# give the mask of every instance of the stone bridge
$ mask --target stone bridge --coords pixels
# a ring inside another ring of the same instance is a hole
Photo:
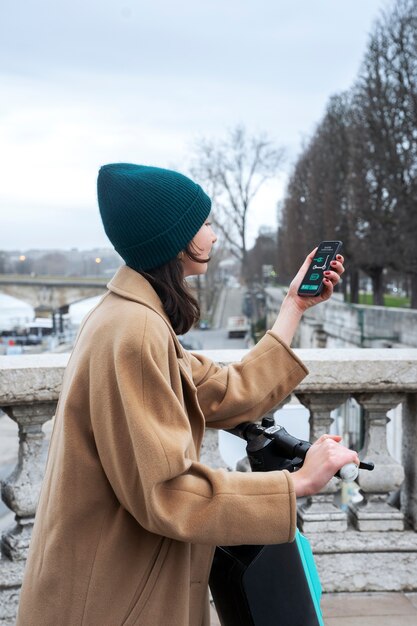
[[[2,275],[0,279],[0,292],[18,298],[34,307],[36,314],[45,314],[57,311],[64,313],[68,312],[69,305],[87,298],[103,294],[106,289],[108,278],[91,277],[87,278],[75,277],[51,277],[45,276],[39,277],[8,275]]]

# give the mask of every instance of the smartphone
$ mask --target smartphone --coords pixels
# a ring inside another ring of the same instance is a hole
[[[342,241],[322,241],[319,245],[310,266],[299,287],[298,291],[298,295],[303,296],[318,296],[321,292],[323,288],[323,272],[329,270],[331,261],[335,259],[342,246]]]

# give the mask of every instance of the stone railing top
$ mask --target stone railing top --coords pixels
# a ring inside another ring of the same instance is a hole
[[[365,391],[390,391],[417,392],[417,349],[367,349],[355,348],[351,349],[341,348],[339,349],[300,349],[294,351],[303,362],[309,370],[309,374],[298,386],[298,391],[313,392],[331,391],[338,392],[355,393]],[[207,350],[202,352],[217,362],[226,364],[239,360],[246,354],[247,350]]]
[[[27,355],[0,356],[0,406],[8,406],[23,403],[56,401],[61,388],[63,373],[69,358],[69,354],[50,354]]]
[[[305,349],[297,351],[298,356],[306,365],[310,373],[302,382],[299,387],[302,391],[322,391],[327,390],[355,392],[366,391],[390,391],[417,392],[417,349],[362,349]]]
[[[309,370],[309,374],[298,387],[298,391],[316,393],[325,391],[342,393],[375,392],[417,392],[417,349],[361,349],[303,349],[294,351]],[[0,407],[24,403],[53,401],[57,399],[60,391],[63,373],[69,358],[69,354],[39,354],[41,355],[0,356]],[[225,364],[242,360],[248,350],[207,350],[201,352],[217,362]]]

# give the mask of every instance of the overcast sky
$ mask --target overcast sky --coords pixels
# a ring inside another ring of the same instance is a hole
[[[4,0],[0,4],[0,249],[59,248],[90,248],[108,245],[98,214],[96,199],[96,173],[104,162],[128,161],[186,170],[191,145],[197,136],[220,137],[237,124],[244,124],[250,132],[266,131],[276,142],[287,147],[288,157],[280,184],[270,187],[260,199],[249,225],[252,242],[260,225],[276,225],[276,202],[282,194],[286,178],[302,146],[322,116],[330,95],[350,88],[357,74],[371,28],[382,9],[392,5],[392,0],[208,0],[144,1],[118,0],[27,0],[23,2]]]

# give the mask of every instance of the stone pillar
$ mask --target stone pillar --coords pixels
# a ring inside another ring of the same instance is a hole
[[[313,333],[313,348],[326,348],[327,344],[327,340],[328,336],[326,332],[323,327],[323,324],[318,324],[316,328]]]
[[[339,490],[339,482],[338,478],[333,478],[318,494],[305,499],[298,509],[298,525],[303,532],[328,532],[345,531],[347,527],[347,514],[334,504],[335,495]],[[329,413],[347,400],[348,396],[343,394],[322,393],[324,394],[296,394],[302,404],[310,410],[310,440],[314,441],[324,434],[329,432],[333,419]]]
[[[388,453],[386,432],[388,420],[387,411],[398,405],[405,397],[399,393],[363,393],[354,397],[365,410],[365,437],[363,450],[359,454],[361,459],[375,462],[375,469],[371,471],[361,471],[357,480],[364,498],[362,502],[350,505],[351,517],[353,523],[359,531],[381,531],[404,530],[404,518],[403,513],[387,503],[390,492],[398,490],[404,481],[404,468]]]
[[[44,435],[42,425],[53,417],[57,402],[46,402],[37,404],[3,407],[4,412],[19,425],[19,445],[18,462],[12,474],[2,482],[2,498],[5,503],[15,514],[16,525],[4,533],[1,540],[1,553],[13,562],[26,560],[38,500],[43,477],[46,453],[44,446]]]
[[[402,457],[405,474],[405,478],[401,493],[401,508],[414,530],[417,531],[417,456],[416,452],[417,430],[417,394],[408,394],[403,404],[402,419]]]
[[[225,468],[226,464],[222,458],[219,451],[219,433],[218,429],[206,428],[203,438],[200,453],[200,458],[201,462],[214,469],[221,468]]]

